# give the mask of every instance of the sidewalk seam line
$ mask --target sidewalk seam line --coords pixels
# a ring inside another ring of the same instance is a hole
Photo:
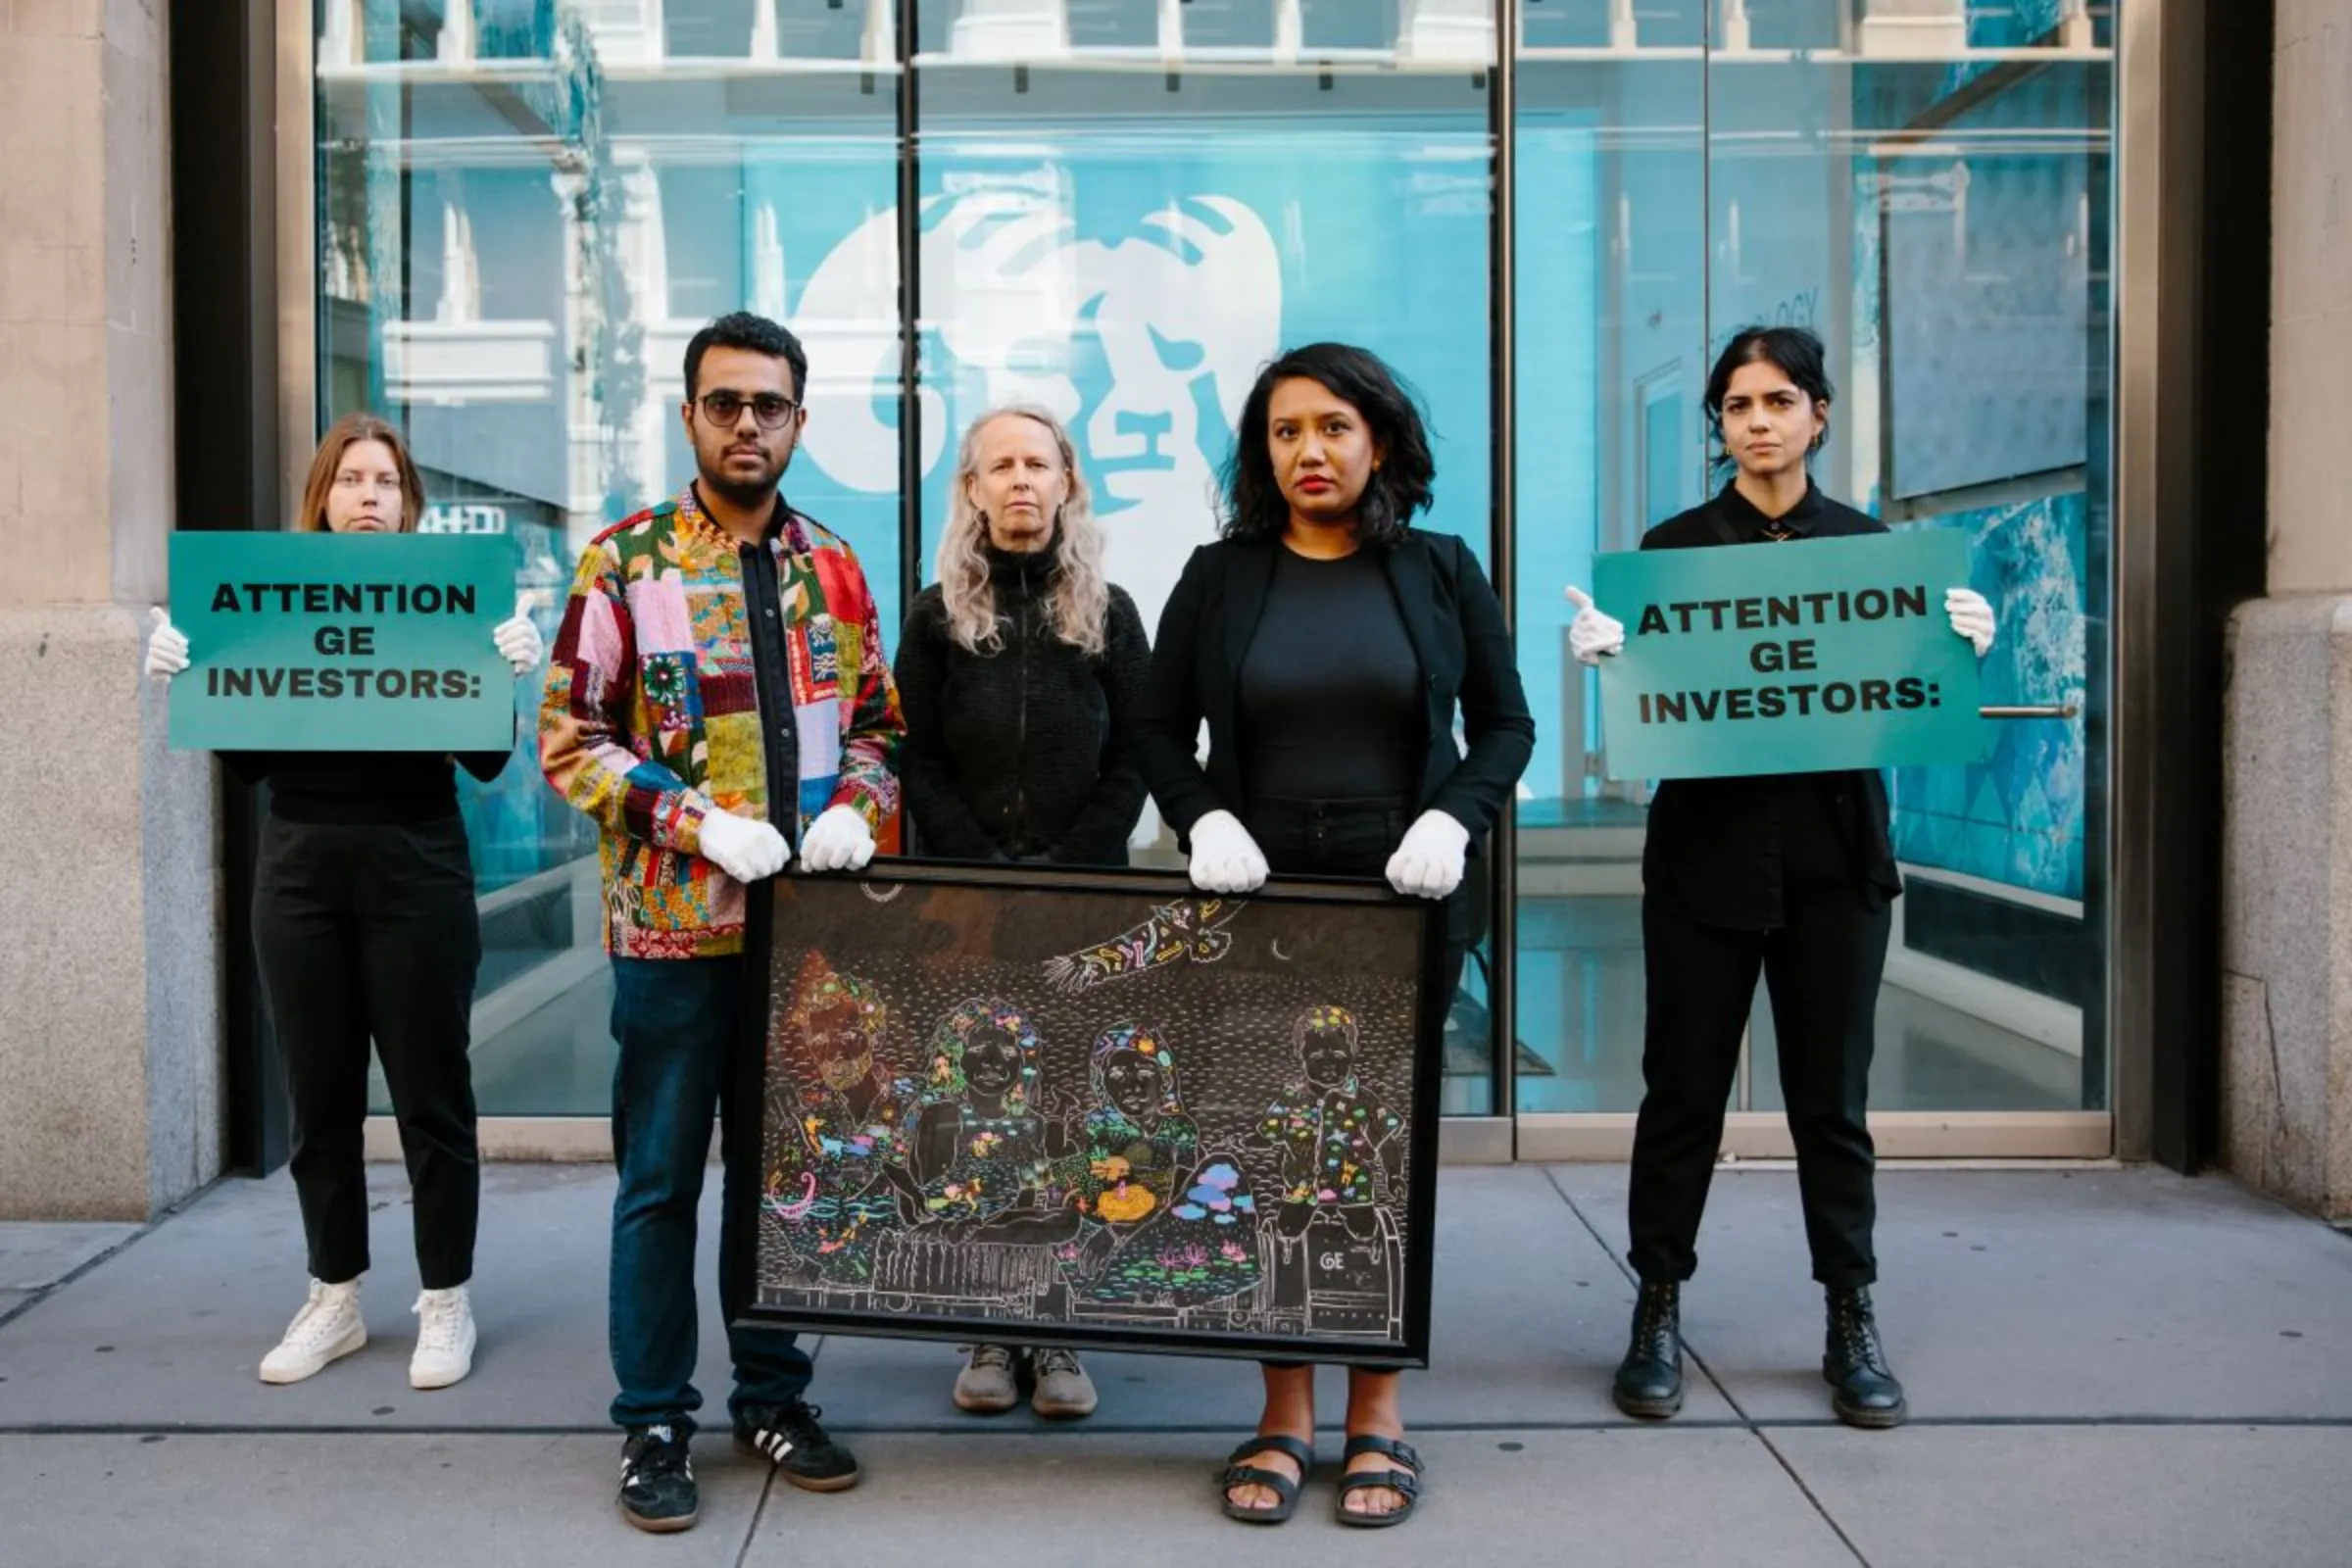
[[[153,1216],[131,1233],[46,1285],[28,1291],[24,1299],[12,1308],[0,1312],[0,1330],[36,1307],[51,1295],[61,1291],[152,1234],[166,1222],[179,1216],[210,1194],[227,1178],[223,1175],[215,1177],[200,1188]]]
[[[1754,1436],[1817,1513],[1863,1568],[1871,1568],[1870,1561],[1860,1548],[1766,1432],[1759,1428],[1755,1430]]]
[[[771,1464],[764,1478],[760,1493],[734,1561],[734,1568],[744,1568],[757,1538],[765,1508],[777,1483],[777,1469]]]
[[[1545,1177],[1571,1212],[1628,1283],[1634,1285],[1638,1295],[1641,1284],[1629,1265],[1615,1254],[1613,1250],[1557,1180],[1554,1166],[1544,1165]],[[1731,1407],[1741,1423],[1752,1428],[1755,1424],[1723,1380],[1714,1374],[1704,1358],[1678,1330],[1678,1341],[1685,1355]]]
[[[92,1438],[156,1435],[189,1437],[302,1437],[485,1438],[606,1437],[614,1430],[607,1425],[514,1425],[196,1424],[167,1421],[140,1423],[0,1423],[0,1438]],[[2156,1431],[2238,1428],[2261,1431],[2352,1431],[2352,1417],[2239,1415],[2231,1416],[2034,1416],[1912,1417],[1903,1430],[1991,1431],[2000,1430],[2108,1430]],[[1523,1433],[1621,1433],[1838,1431],[1845,1424],[1826,1414],[1818,1418],[1769,1417],[1741,1420],[1679,1417],[1667,1422],[1644,1422],[1622,1417],[1576,1421],[1415,1422],[1417,1432],[1466,1436]],[[839,1426],[841,1433],[864,1437],[939,1437],[981,1440],[1044,1438],[1074,1442],[1083,1438],[1144,1436],[1201,1437],[1230,1433],[1230,1423],[1130,1425],[1089,1422],[1080,1425],[1025,1427],[901,1423]]]

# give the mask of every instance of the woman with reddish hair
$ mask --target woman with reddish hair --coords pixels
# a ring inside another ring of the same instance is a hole
[[[487,783],[502,770],[510,752],[476,754],[304,752],[223,754],[223,762],[245,782],[271,786],[256,867],[253,920],[262,984],[284,1067],[292,1113],[291,1172],[304,1218],[311,1280],[307,1299],[258,1369],[264,1383],[299,1383],[368,1343],[358,1290],[369,1263],[364,1145],[370,1041],[382,1064],[412,1183],[415,1240],[422,1292],[414,1308],[420,1324],[409,1375],[416,1389],[445,1388],[468,1375],[477,1339],[468,1297],[479,1202],[476,1116],[468,1064],[469,1016],[480,947],[473,875],[452,762]],[[396,427],[375,416],[356,413],[337,422],[318,446],[293,529],[346,535],[415,531],[425,501],[416,468]],[[189,666],[189,641],[158,608],[145,669],[165,683]],[[536,668],[542,653],[541,635],[520,609],[492,634],[518,678]]]

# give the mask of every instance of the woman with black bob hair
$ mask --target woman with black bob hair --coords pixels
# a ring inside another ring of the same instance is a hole
[[[1357,545],[1394,545],[1405,535],[1413,515],[1434,502],[1435,467],[1424,420],[1413,396],[1380,359],[1363,349],[1336,343],[1315,343],[1291,351],[1262,370],[1244,406],[1222,478],[1226,504],[1220,534],[1226,541],[1265,542],[1283,539],[1291,531],[1294,514],[1272,442],[1264,437],[1277,388],[1283,380],[1304,379],[1355,410],[1379,454],[1372,462],[1356,501],[1351,531]]]
[[[1458,538],[1409,526],[1433,499],[1434,464],[1419,408],[1386,366],[1365,349],[1324,342],[1291,351],[1262,370],[1244,407],[1224,480],[1223,539],[1194,552],[1163,611],[1138,725],[1138,761],[1163,815],[1186,840],[1193,884],[1213,894],[1249,894],[1273,872],[1301,877],[1384,877],[1398,893],[1446,901],[1447,957],[1442,985],[1449,998],[1466,949],[1467,902],[1460,892],[1470,845],[1494,825],[1531,755],[1535,733],[1500,606],[1474,557]],[[1235,1450],[1224,1477],[1225,1512],[1245,1522],[1277,1524],[1291,1516],[1313,1454],[1313,1367],[1268,1362],[1258,1434]],[[1339,1521],[1364,1527],[1399,1524],[1416,1505],[1421,1464],[1402,1437],[1397,1374],[1351,1369]],[[1195,758],[1201,723],[1209,734],[1205,765]],[[1452,738],[1457,707],[1468,742],[1466,754]]]
[[[1650,808],[1644,849],[1642,920],[1647,1001],[1642,1102],[1630,1173],[1630,1261],[1641,1282],[1629,1348],[1614,1379],[1613,1398],[1630,1415],[1662,1420],[1683,1403],[1678,1288],[1695,1272],[1695,1243],[1758,974],[1769,992],[1813,1272],[1826,1291],[1827,1330],[1823,1369],[1839,1419],[1866,1430],[1898,1426],[1908,1413],[1903,1388],[1889,1370],[1874,1318],[1875,1149],[1865,1119],[1876,1004],[1890,932],[1890,901],[1902,892],[1890,840],[1888,795],[1878,770],[1663,780]],[[1751,327],[1737,334],[1713,368],[1704,401],[1718,466],[1735,472],[1715,498],[1649,530],[1642,549],[1700,548],[1884,533],[1885,523],[1821,495],[1807,465],[1826,440],[1833,395],[1819,339],[1799,327]],[[1588,664],[1623,650],[1625,627],[1572,586],[1571,649]],[[1955,585],[1944,596],[1949,626],[1983,656],[1994,640],[1994,614],[1981,594]]]

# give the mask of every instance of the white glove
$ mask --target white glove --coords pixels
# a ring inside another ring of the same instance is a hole
[[[1625,645],[1625,629],[1621,621],[1597,610],[1590,596],[1578,586],[1567,585],[1565,597],[1578,611],[1569,627],[1570,646],[1575,659],[1589,665],[1596,665],[1600,658],[1622,653]]]
[[[150,612],[153,628],[145,657],[144,667],[146,673],[168,684],[172,677],[190,667],[190,648],[186,636],[172,625],[165,609],[155,606]]]
[[[721,808],[706,813],[700,830],[700,855],[733,879],[746,885],[777,874],[789,862],[792,853],[782,834],[769,822],[735,815]]]
[[[517,594],[514,615],[493,627],[492,639],[500,655],[508,660],[515,675],[520,676],[535,668],[544,654],[544,642],[535,624],[527,614],[528,594]]]
[[[1467,828],[1446,811],[1434,808],[1424,811],[1409,829],[1385,868],[1389,884],[1400,895],[1442,900],[1454,892],[1463,879],[1469,834]]]
[[[801,851],[804,867],[818,872],[862,869],[870,860],[876,849],[873,833],[862,812],[853,806],[835,805],[818,815],[803,835]]]
[[[1191,849],[1188,870],[1193,885],[1205,892],[1230,895],[1253,892],[1263,885],[1270,871],[1262,853],[1244,825],[1230,811],[1219,809],[1205,813],[1193,824],[1189,834]]]
[[[1983,595],[1968,587],[1953,587],[1946,590],[1944,601],[1951,631],[1971,642],[1979,659],[1984,658],[1995,641],[1996,621],[1992,608]]]

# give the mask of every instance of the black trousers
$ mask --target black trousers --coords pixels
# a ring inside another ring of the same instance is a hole
[[[1637,1124],[1629,1196],[1630,1263],[1643,1282],[1680,1282],[1696,1271],[1695,1242],[1719,1149],[1742,1036],[1760,971],[1768,988],[1778,1041],[1780,1076],[1797,1159],[1800,1195],[1815,1279],[1828,1286],[1865,1286],[1875,1281],[1875,1152],[1865,1119],[1868,1076],[1875,1044],[1874,1013],[1890,932],[1890,912],[1882,902],[1874,909],[1856,885],[1791,888],[1784,926],[1767,931],[1722,928],[1690,920],[1658,897],[1645,897],[1642,909],[1647,1004],[1643,1063],[1645,1090]]]
[[[301,1203],[312,1276],[330,1284],[351,1280],[368,1269],[368,1200],[363,1152],[370,1039],[382,1061],[413,1190],[414,1233],[421,1283],[427,1289],[451,1289],[470,1278],[479,1208],[476,1116],[468,1060],[470,1004],[481,952],[472,869],[462,819],[454,814],[419,824],[324,825],[267,820],[258,857],[254,923],[261,977],[285,1070],[292,1116],[290,1169]]]

